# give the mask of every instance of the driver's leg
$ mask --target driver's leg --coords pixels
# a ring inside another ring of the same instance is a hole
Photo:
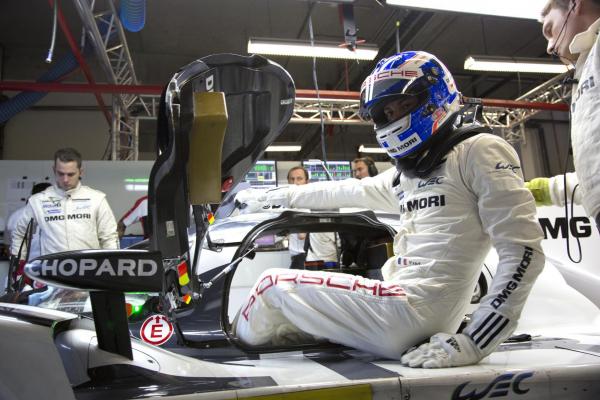
[[[291,271],[287,269],[270,269],[264,272],[241,309],[236,324],[236,334],[243,342],[253,345],[266,344],[276,336],[278,325],[291,324],[302,331],[310,334],[386,357],[399,358],[404,350],[434,333],[435,328],[410,305],[400,285],[344,274],[313,271]]]
[[[234,335],[241,339],[246,344],[255,346],[269,343],[274,344],[282,342],[279,338],[283,332],[289,337],[295,333],[302,335],[303,333],[290,322],[282,313],[279,308],[271,306],[270,301],[266,300],[264,294],[272,285],[271,274],[263,273],[250,292],[249,296],[243,304],[240,310],[232,323]]]

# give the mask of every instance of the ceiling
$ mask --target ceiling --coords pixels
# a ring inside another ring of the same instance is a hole
[[[245,54],[248,37],[268,37],[288,39],[307,39],[309,14],[312,18],[315,39],[342,42],[343,34],[337,3],[300,0],[146,0],[146,26],[138,33],[127,32],[127,40],[138,79],[143,84],[165,84],[178,68],[202,56],[223,52]],[[354,0],[354,12],[359,38],[380,46],[380,58],[394,53],[396,48],[396,21],[400,21],[398,30],[401,50],[426,50],[438,56],[454,74],[459,89],[467,96],[493,98],[513,99],[550,78],[546,75],[493,73],[483,74],[464,70],[463,63],[468,54],[525,57],[545,57],[545,43],[538,21],[408,9],[384,5],[375,0]],[[44,61],[50,42],[52,27],[52,10],[48,1],[34,0],[0,1],[0,80],[17,80],[34,81],[49,67]],[[319,89],[358,91],[362,81],[373,67],[375,62],[317,60],[316,68]],[[328,126],[325,131],[328,152],[337,157],[354,158],[358,143],[375,143],[371,127]],[[320,127],[313,125],[290,125],[282,135],[281,142],[303,142],[303,152],[292,157],[299,159],[321,156]],[[299,89],[313,89],[312,60],[286,57],[269,57],[288,69]],[[74,36],[80,37],[81,23],[73,2],[64,0],[59,3]],[[69,52],[67,42],[58,29],[55,59]],[[90,56],[88,60],[97,83],[105,81],[105,76]],[[68,81],[84,81],[80,72],[69,77]],[[276,158],[276,154],[267,154],[271,158]]]

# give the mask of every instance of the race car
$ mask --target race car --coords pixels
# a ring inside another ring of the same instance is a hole
[[[357,251],[329,269],[374,277],[390,252],[394,224],[371,211],[321,212],[288,211],[232,217],[210,225],[216,207],[230,198],[232,189],[285,126],[293,109],[294,88],[291,78],[281,67],[261,57],[226,55],[208,56],[178,71],[164,92],[158,135],[160,154],[151,174],[149,188],[149,215],[152,227],[148,248],[111,251],[92,250],[51,254],[38,258],[25,267],[31,278],[66,289],[89,292],[90,313],[84,309],[77,313],[6,303],[0,304],[0,346],[5,362],[0,363],[0,398],[111,399],[182,396],[197,399],[238,398],[331,398],[474,399],[501,397],[512,399],[597,398],[600,393],[600,340],[597,335],[600,311],[584,296],[567,285],[558,270],[549,264],[538,280],[523,313],[517,335],[476,366],[432,370],[407,368],[396,360],[384,359],[314,337],[255,347],[242,345],[230,328],[246,292],[265,268],[290,265],[285,236],[297,232],[335,232],[341,236],[351,233],[359,244]],[[188,211],[193,206],[196,235],[188,236]],[[488,271],[484,268],[479,292],[493,272],[493,253]],[[67,296],[71,312],[81,301]]]

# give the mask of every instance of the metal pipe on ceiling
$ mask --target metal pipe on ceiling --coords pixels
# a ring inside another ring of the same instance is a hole
[[[135,85],[93,84],[28,82],[14,81],[0,81],[0,90],[13,91],[30,91],[53,92],[82,93],[93,93],[98,95],[102,93],[115,93],[157,95],[162,94],[163,86],[159,85]],[[505,108],[528,109],[558,111],[568,111],[569,107],[566,103],[533,102],[513,100],[497,99],[480,99],[465,97],[465,103],[475,103],[480,104],[486,107]],[[360,93],[353,91],[320,90],[319,93],[322,100],[327,99],[357,101],[360,99]],[[316,91],[311,89],[297,89],[296,94],[297,98],[302,98],[317,99]]]
[[[106,84],[64,83],[46,82],[0,81],[0,90],[23,91],[23,90],[30,91],[58,92],[71,93],[90,93],[99,94],[103,93],[118,94],[137,94],[160,95],[165,87],[158,85],[128,85]]]

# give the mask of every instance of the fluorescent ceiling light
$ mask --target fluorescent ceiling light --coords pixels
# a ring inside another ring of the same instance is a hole
[[[337,59],[368,60],[372,60],[376,58],[379,49],[373,45],[359,44],[355,51],[351,51],[335,42],[315,42],[313,47],[310,42],[293,40],[267,39],[249,38],[247,49],[248,53],[271,55],[288,56],[311,57]]]
[[[265,151],[268,152],[296,152],[301,150],[301,146],[299,145],[285,145],[281,144],[283,145],[272,145],[267,147]]]
[[[360,145],[359,149],[357,150],[361,153],[386,153],[386,150],[380,147],[368,147],[364,145]]]
[[[465,60],[464,67],[467,70],[471,70],[497,72],[512,72],[535,73],[560,74],[568,71],[569,67],[564,64],[549,59],[523,58],[493,57],[485,56],[470,56]]]
[[[541,12],[548,0],[504,0],[500,1],[488,0],[386,0],[387,4],[412,8],[460,12],[465,13],[490,15],[508,17],[531,19],[539,20],[541,16]]]

